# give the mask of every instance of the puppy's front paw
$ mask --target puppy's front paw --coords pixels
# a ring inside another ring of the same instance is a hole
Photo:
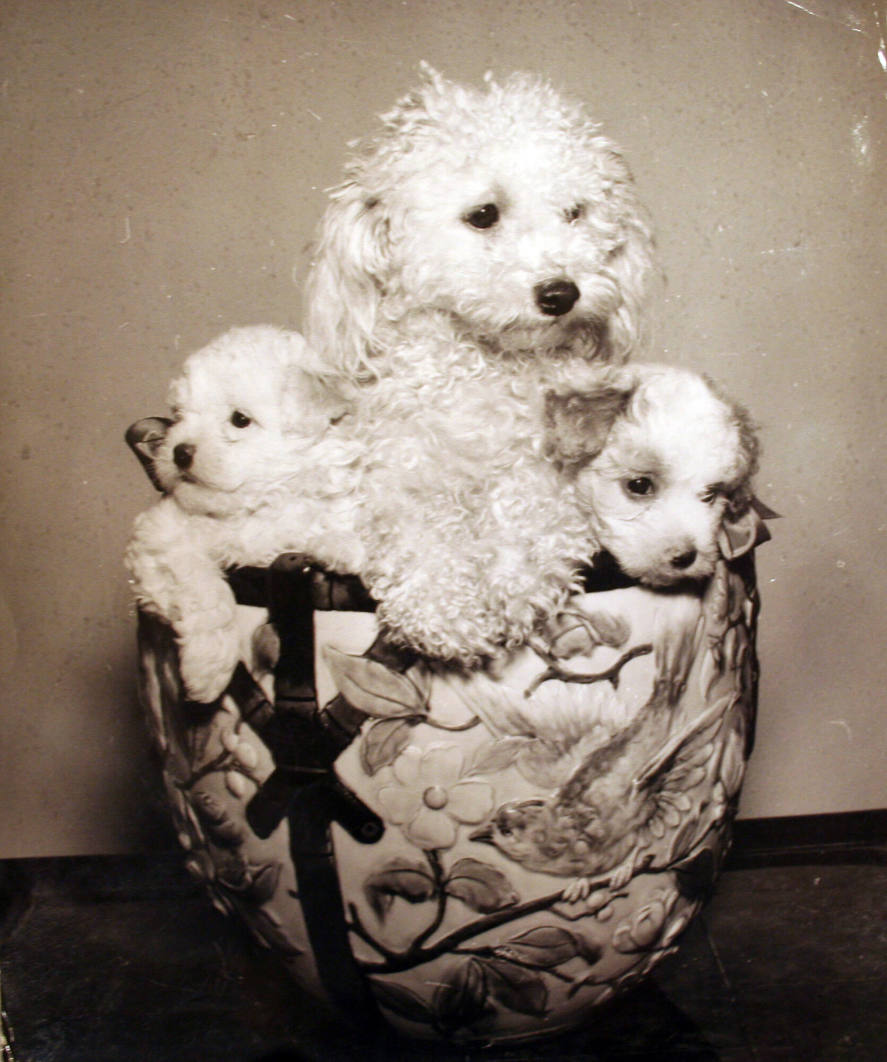
[[[189,700],[205,703],[213,702],[221,696],[228,684],[240,657],[239,639],[236,625],[202,632],[193,632],[179,641],[179,656],[180,672]]]

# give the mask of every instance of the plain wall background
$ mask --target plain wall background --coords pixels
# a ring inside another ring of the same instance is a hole
[[[585,101],[627,153],[657,228],[668,284],[657,311],[652,355],[714,374],[751,407],[762,426],[765,452],[758,493],[784,516],[758,558],[764,609],[759,644],[763,667],[758,743],[741,804],[744,817],[827,812],[887,806],[884,709],[885,655],[885,282],[887,81],[884,6],[864,0],[642,0],[618,2],[413,0],[5,0],[0,13],[2,368],[0,599],[0,856],[112,852],[166,843],[157,783],[135,694],[134,619],[121,557],[132,519],[155,495],[121,439],[125,426],[142,415],[165,413],[166,385],[185,355],[231,325],[265,321],[297,327],[310,239],[345,155],[345,145],[413,83],[420,58],[454,79],[478,81],[486,70],[533,69]]]

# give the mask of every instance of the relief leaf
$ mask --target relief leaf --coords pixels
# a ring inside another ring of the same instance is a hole
[[[232,818],[224,804],[214,794],[204,791],[195,791],[192,798],[192,807],[205,829],[207,835],[213,842],[221,847],[236,848],[244,842],[246,835],[244,824]]]
[[[364,893],[368,903],[380,920],[384,919],[397,896],[412,904],[424,902],[434,897],[437,891],[434,880],[424,865],[400,859],[395,859],[386,864],[383,868],[370,876],[364,883]]]
[[[542,1018],[546,1013],[548,998],[548,990],[540,976],[506,960],[490,959],[484,961],[487,985],[491,996],[499,1003],[511,1010]]]
[[[375,719],[362,738],[360,748],[360,762],[366,774],[372,776],[383,767],[390,765],[397,757],[409,741],[411,727],[407,720],[401,718]]]
[[[446,973],[435,989],[433,1004],[438,1023],[443,1029],[452,1030],[471,1025],[488,1012],[487,987],[484,966],[478,958],[471,958]]]
[[[288,959],[296,958],[303,953],[303,949],[296,945],[289,937],[286,932],[265,909],[251,907],[243,912],[248,925],[258,940],[266,947],[271,948],[282,957]]]
[[[493,773],[506,769],[514,764],[521,752],[533,739],[527,737],[510,735],[490,743],[479,746],[475,752],[470,768],[466,773],[470,775]]]
[[[323,649],[323,655],[337,689],[351,705],[369,715],[381,718],[422,714],[427,714],[427,701],[425,696],[407,676],[367,657],[348,654],[327,645]]]
[[[519,897],[504,874],[496,868],[472,858],[462,858],[454,865],[444,883],[444,892],[460,900],[473,910],[482,913],[490,913],[515,904]]]
[[[433,1020],[430,1008],[418,995],[411,990],[396,983],[376,981],[373,984],[373,991],[377,1002],[383,1007],[399,1016],[411,1021],[428,1024]]]
[[[629,624],[623,617],[597,611],[588,616],[588,622],[600,643],[613,648],[620,648],[625,645],[631,633]]]
[[[559,629],[551,644],[551,652],[556,658],[565,660],[577,656],[586,656],[591,654],[597,646],[603,645],[619,649],[626,643],[630,635],[630,627],[623,618],[603,612],[594,612],[590,614],[570,611],[562,614],[558,619]]]
[[[584,949],[584,943],[579,935],[564,928],[553,926],[540,926],[526,932],[504,944],[496,946],[493,950],[494,955],[498,958],[514,961],[524,966],[528,966],[538,969],[551,969],[581,954]]]
[[[282,864],[275,860],[257,867],[250,867],[251,877],[251,882],[249,886],[249,895],[250,901],[260,906],[269,901],[275,893],[281,874]]]

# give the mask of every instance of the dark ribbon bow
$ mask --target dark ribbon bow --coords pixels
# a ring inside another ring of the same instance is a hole
[[[779,515],[754,496],[745,510],[740,515],[725,517],[718,539],[718,546],[725,559],[733,560],[745,554],[771,538],[771,534],[764,521],[779,518]]]

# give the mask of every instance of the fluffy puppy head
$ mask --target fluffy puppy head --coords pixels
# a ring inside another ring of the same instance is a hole
[[[306,450],[323,434],[332,419],[344,412],[304,369],[310,358],[304,339],[297,333],[287,332],[266,325],[231,330],[186,359],[181,375],[170,386],[169,399],[174,421],[154,452],[154,471],[158,485],[188,512],[220,516],[253,510],[267,497],[268,491],[302,469]]]
[[[423,64],[421,83],[382,118],[378,134],[358,144],[325,215],[308,288],[309,340],[338,371],[352,376],[376,372],[384,355],[384,329],[398,330],[411,315],[432,314],[449,323],[450,333],[496,353],[565,351],[620,362],[636,344],[641,330],[645,282],[652,264],[652,238],[623,156],[576,103],[564,99],[546,82],[519,73],[500,83],[488,76],[481,90],[454,84]]]
[[[631,368],[591,371],[584,385],[552,391],[546,395],[546,445],[548,454],[573,481],[579,501],[586,507],[599,545],[613,555],[625,573],[651,586],[660,587],[708,577],[714,570],[724,518],[739,518],[751,503],[750,478],[757,468],[758,442],[748,414],[708,380],[686,370],[664,366],[634,364]]]

